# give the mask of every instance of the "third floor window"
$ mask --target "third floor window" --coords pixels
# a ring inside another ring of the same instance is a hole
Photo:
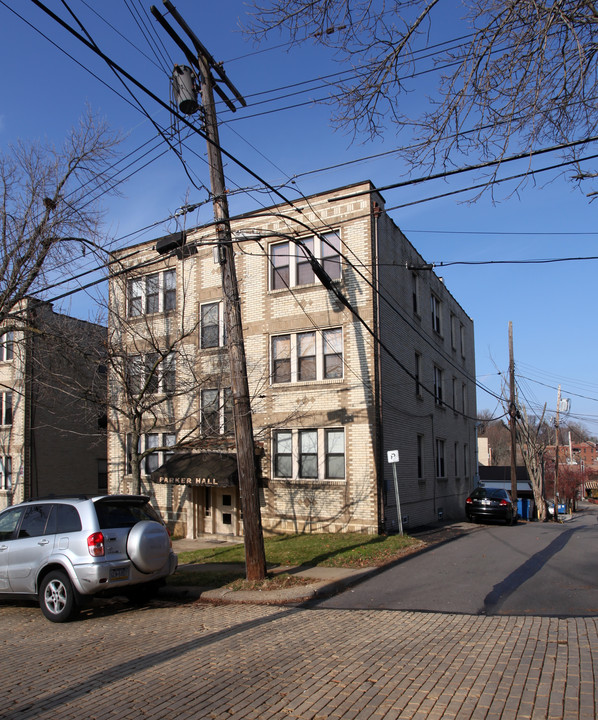
[[[340,237],[335,233],[327,233],[319,236],[303,238],[297,243],[290,241],[272,243],[269,247],[270,275],[270,290],[276,290],[316,283],[316,278],[310,260],[311,256],[315,257],[329,277],[333,280],[341,279]]]
[[[127,286],[128,298],[128,316],[133,317],[164,312],[175,309],[176,305],[176,271],[173,269],[136,278],[129,279]]]

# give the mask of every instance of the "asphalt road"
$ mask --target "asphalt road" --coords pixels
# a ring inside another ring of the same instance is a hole
[[[519,523],[513,526],[494,524],[476,526],[471,533],[419,555],[414,556],[341,594],[319,603],[320,607],[342,609],[385,609],[492,615],[519,615],[565,617],[598,615],[598,507],[589,504],[564,523]]]

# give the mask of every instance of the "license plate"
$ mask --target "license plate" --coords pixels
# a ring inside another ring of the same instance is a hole
[[[114,568],[110,569],[110,580],[121,580],[128,579],[129,573],[127,566],[122,568]]]
[[[493,501],[484,499],[482,501],[481,499],[481,504],[485,506],[487,506],[491,505],[491,502]]]

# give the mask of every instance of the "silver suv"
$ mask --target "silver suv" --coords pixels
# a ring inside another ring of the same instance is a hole
[[[149,502],[149,497],[140,495],[108,495],[110,496],[54,498],[27,501],[0,512],[0,596],[36,597],[46,618],[54,622],[64,622],[74,615],[87,597],[116,591],[141,597],[148,594],[176,570],[178,562],[166,527]]]

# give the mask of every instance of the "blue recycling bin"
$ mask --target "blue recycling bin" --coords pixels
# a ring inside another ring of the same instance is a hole
[[[525,498],[518,498],[517,505],[518,515],[520,519],[528,520],[529,518],[530,508],[531,504],[529,499]]]

